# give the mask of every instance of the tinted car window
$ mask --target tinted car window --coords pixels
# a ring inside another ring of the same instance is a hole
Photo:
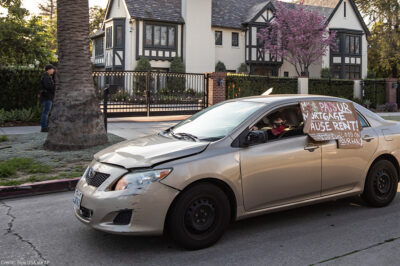
[[[369,125],[363,117],[358,113],[357,113],[359,120],[360,121],[363,128],[365,127],[369,127]]]

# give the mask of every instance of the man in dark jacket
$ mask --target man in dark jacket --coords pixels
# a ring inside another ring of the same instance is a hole
[[[53,101],[55,94],[55,85],[53,77],[55,71],[55,67],[52,65],[48,65],[45,67],[45,71],[42,76],[41,79],[40,102],[41,101],[43,109],[40,122],[41,126],[41,132],[48,132],[48,116],[52,106]]]

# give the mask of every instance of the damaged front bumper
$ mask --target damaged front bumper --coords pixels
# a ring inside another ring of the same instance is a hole
[[[82,196],[79,208],[74,207],[76,217],[82,222],[96,229],[110,233],[140,235],[159,235],[163,233],[166,216],[169,208],[179,191],[168,186],[164,185],[159,182],[150,183],[147,187],[138,189],[128,189],[120,191],[113,191],[108,189],[119,179],[128,172],[126,169],[115,166],[93,162],[90,166],[95,172],[110,175],[107,179],[97,187],[92,184],[86,177],[86,173],[77,184],[76,189],[82,193]]]

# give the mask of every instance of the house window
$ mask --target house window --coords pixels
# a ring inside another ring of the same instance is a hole
[[[351,32],[347,31],[337,32],[336,49],[331,49],[331,71],[333,75],[333,78],[356,79],[360,79],[361,77],[362,62],[361,53],[361,33]]]
[[[175,27],[169,27],[168,30],[168,47],[174,47],[175,45]]]
[[[349,35],[345,35],[345,53],[348,55],[359,55],[360,53],[360,36]]]
[[[115,47],[123,47],[123,26],[121,25],[117,25],[116,28],[116,40]]]
[[[161,29],[161,26],[154,26],[154,41],[153,39],[154,43],[153,41],[154,46],[160,46]]]
[[[145,47],[150,47],[171,48],[175,48],[176,40],[176,26],[161,25],[153,24],[146,24],[145,27],[145,31],[144,35],[145,41]]]
[[[96,38],[94,42],[95,46],[95,54],[96,58],[98,56],[103,56],[104,54],[104,38],[98,38],[97,40]]]
[[[222,37],[222,31],[215,31],[215,45],[222,45],[223,42]]]
[[[345,79],[360,79],[360,65],[348,64],[346,64],[345,67]]]
[[[146,35],[145,44],[149,46],[151,46],[153,41],[153,36],[152,32],[153,28],[152,25],[146,25]]]
[[[112,27],[108,27],[107,29],[106,27],[106,48],[111,48],[112,46]]]
[[[344,2],[344,17],[346,17],[346,11],[347,13],[346,6],[346,2]]]
[[[289,77],[289,72],[285,71],[284,73],[284,77]]]
[[[235,32],[232,32],[232,46],[234,47],[238,47],[239,45],[239,33]]]

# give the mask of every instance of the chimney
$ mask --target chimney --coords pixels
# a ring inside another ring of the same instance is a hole
[[[186,68],[186,72],[191,73],[198,73],[213,72],[215,68],[215,45],[214,34],[211,27],[212,17],[212,0],[182,0],[182,16],[185,22],[183,29],[183,58]]]

